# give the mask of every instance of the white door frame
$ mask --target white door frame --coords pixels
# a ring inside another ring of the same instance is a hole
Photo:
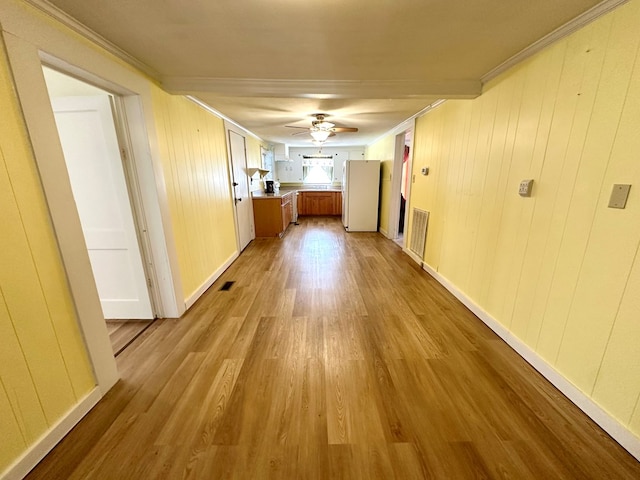
[[[161,167],[152,154],[155,131],[148,121],[152,118],[142,110],[143,100],[149,107],[151,98],[147,81],[121,70],[117,66],[101,63],[91,66],[103,71],[105,79],[42,51],[37,46],[15,35],[4,35],[5,43],[18,95],[50,214],[78,320],[96,378],[98,388],[103,396],[119,378],[91,267],[77,210],[68,207],[75,204],[42,69],[43,64],[120,96],[123,108],[120,114],[125,119],[123,123],[127,126],[131,164],[138,178],[151,249],[150,256],[154,261],[159,301],[156,307],[160,316],[179,317],[185,310],[175,248]],[[144,94],[144,100],[139,94],[115,81],[105,80],[111,75],[128,82]],[[72,49],[73,54],[82,53]]]
[[[159,280],[154,260],[152,241],[150,237],[148,222],[144,207],[144,200],[140,180],[140,175],[137,168],[136,156],[133,149],[133,141],[131,137],[131,130],[126,113],[127,111],[126,98],[115,94],[113,98],[114,108],[114,121],[116,128],[116,132],[122,157],[123,168],[127,185],[138,241],[143,263],[143,267],[148,283],[148,288],[152,310],[155,318],[161,317],[165,311],[163,307],[163,298],[166,298],[166,293],[161,292],[162,285]],[[130,113],[133,108],[129,107]]]
[[[231,131],[245,138],[245,153],[246,151],[246,137],[248,133],[224,119],[225,139],[227,146],[227,155],[229,175],[229,189],[231,198],[235,200],[233,185],[232,186],[234,180],[232,155],[231,154],[230,133]],[[233,210],[237,249],[238,256],[242,252],[238,218],[237,211],[234,200],[234,206]],[[255,239],[255,227],[253,219],[253,209],[252,202],[250,202],[250,211],[251,209],[250,222],[251,240]],[[248,177],[249,198],[251,198],[252,186],[252,179]],[[246,153],[244,169],[246,171],[247,167],[246,162]]]
[[[395,135],[394,154],[394,159],[392,173],[391,197],[389,207],[387,237],[395,241],[399,236],[399,220],[400,200],[402,181],[402,169],[404,156],[405,138],[407,132],[413,131],[414,125],[403,130]],[[407,184],[405,211],[405,232],[408,224],[409,212],[409,201],[412,182],[410,179]],[[411,147],[408,161],[408,175],[410,176],[412,171],[413,155],[413,147]]]

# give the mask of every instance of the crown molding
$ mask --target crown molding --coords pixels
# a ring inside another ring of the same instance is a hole
[[[201,100],[191,95],[187,95],[184,97],[191,101],[207,111],[217,116],[223,120],[231,124],[263,143],[267,143],[261,137],[249,130],[230,118]]]
[[[328,98],[363,98],[372,99],[403,98],[475,98],[481,94],[481,82],[476,80],[426,81],[403,81],[316,80],[262,79],[248,79],[201,77],[175,77],[162,77],[161,82],[164,89],[174,94],[188,94],[194,92],[206,92],[226,96],[265,97]]]
[[[45,0],[23,0],[26,4],[30,5],[45,14],[59,22],[68,28],[94,43],[121,60],[138,69],[155,80],[159,80],[160,74],[149,66],[131,55],[119,47],[86,26],[57,7]]]
[[[402,122],[382,135],[366,145],[368,148],[383,139],[387,137],[392,135],[394,136],[403,132],[409,130],[413,129],[415,125],[415,120],[417,119],[446,102],[446,99],[438,99],[407,119]]]
[[[630,0],[605,0],[543,37],[482,76],[480,80],[483,85],[490,81],[511,68],[517,64],[534,55],[555,42],[571,34],[620,6]]]

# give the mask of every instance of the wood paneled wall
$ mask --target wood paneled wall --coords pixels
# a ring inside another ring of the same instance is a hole
[[[389,229],[389,211],[391,199],[393,166],[395,153],[395,139],[396,135],[387,135],[372,145],[367,147],[365,153],[365,158],[369,160],[381,160],[381,166],[380,188],[379,211],[379,227],[380,231],[386,234]]]
[[[485,86],[483,95],[475,100],[449,101],[417,120],[414,171],[422,165],[431,166],[430,176],[416,175],[410,206],[431,211],[425,262],[454,285],[635,434],[640,435],[640,254],[640,29],[640,1],[634,0],[560,41]],[[614,182],[633,184],[626,210],[606,208]],[[524,179],[534,179],[532,198],[518,197],[518,183]]]
[[[35,163],[8,67],[4,45],[0,42],[0,107],[1,117],[0,140],[0,433],[0,473],[93,389],[95,382],[79,327]]]
[[[154,113],[160,151],[180,269],[184,298],[189,298],[223,265],[236,253],[237,247],[224,125],[222,120],[184,97],[171,95],[155,87],[153,91]]]

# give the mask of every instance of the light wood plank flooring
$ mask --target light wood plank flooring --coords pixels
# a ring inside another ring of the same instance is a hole
[[[117,356],[139,335],[151,324],[153,320],[106,320],[107,329],[114,354]]]
[[[397,245],[375,233],[345,233],[337,218],[301,218],[283,239],[257,239],[181,320],[158,320],[117,358],[123,379],[27,478],[32,479],[223,479],[329,479],[421,479],[511,478],[518,479],[640,479],[640,464],[613,441],[436,282],[405,256]],[[218,290],[225,281],[236,281],[229,291]]]

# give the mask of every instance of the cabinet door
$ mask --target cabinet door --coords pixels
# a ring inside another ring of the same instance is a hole
[[[277,162],[276,167],[278,175],[278,181],[281,183],[302,183],[302,166],[300,162],[293,162]]]
[[[339,151],[334,154],[333,180],[333,182],[342,183],[342,175],[344,162],[349,159],[349,152],[345,151]]]
[[[326,194],[322,193],[316,197],[316,201],[314,207],[317,215],[333,215],[333,196],[331,192],[327,192]]]
[[[298,215],[308,215],[309,213],[309,209],[307,193],[303,192],[299,192],[297,202]]]
[[[340,192],[332,192],[333,202],[332,209],[332,215],[341,215],[342,213],[342,193]]]
[[[342,211],[342,196],[341,192],[300,192],[298,198],[298,215],[341,215]]]
[[[276,162],[276,175],[277,180],[281,183],[290,183],[289,176],[290,178],[289,171],[289,162]]]
[[[255,230],[256,237],[272,237],[280,235],[282,231],[282,224],[281,203],[279,198],[269,198],[267,199],[253,199],[253,206]]]
[[[291,163],[291,183],[302,183],[303,179],[303,174],[302,159],[300,156],[296,156]]]
[[[282,230],[283,232],[287,229],[291,222],[293,217],[293,213],[292,204],[293,203],[289,202],[281,206],[282,212]]]

